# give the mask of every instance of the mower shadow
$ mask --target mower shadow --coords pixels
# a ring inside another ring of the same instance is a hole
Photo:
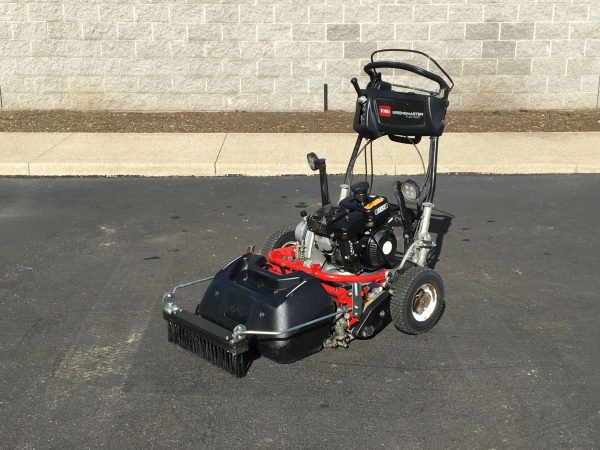
[[[432,269],[434,269],[439,259],[443,245],[444,237],[449,231],[454,215],[437,209],[435,214],[432,214],[430,224],[430,233],[435,236],[435,241],[436,245],[430,252],[427,259],[428,266]]]

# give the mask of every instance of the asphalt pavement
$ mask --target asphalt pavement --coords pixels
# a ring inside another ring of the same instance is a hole
[[[301,209],[316,207],[320,195],[316,177],[244,178],[6,178],[0,179],[0,296],[3,319],[0,328],[0,447],[8,448],[337,448],[341,449],[496,448],[600,448],[600,237],[600,175],[490,176],[440,176],[436,200],[438,229],[444,232],[436,268],[446,282],[447,308],[438,326],[423,336],[402,335],[391,324],[372,340],[353,341],[348,349],[328,349],[291,365],[279,365],[263,357],[254,362],[247,377],[239,380],[166,341],[166,324],[161,316],[161,294],[175,284],[207,276],[242,252],[250,242],[259,246],[273,229],[298,222]],[[391,195],[393,177],[376,178],[375,192]],[[181,303],[193,308],[202,289],[191,290]]]

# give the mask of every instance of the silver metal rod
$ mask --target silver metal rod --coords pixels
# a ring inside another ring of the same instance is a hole
[[[342,184],[340,187],[340,195],[338,203],[338,205],[341,201],[349,196],[350,190],[349,186],[346,184]]]
[[[423,202],[423,212],[420,224],[419,235],[428,233],[431,219],[432,211],[434,205],[429,202]]]
[[[418,241],[414,241],[409,247],[405,253],[403,258],[397,270],[401,270],[406,262],[409,258],[413,252],[418,243]]]
[[[309,260],[311,259],[312,251],[314,246],[315,236],[314,232],[308,230],[306,233],[304,242],[305,246],[305,250],[304,259],[305,257],[304,265],[308,267],[313,263]]]
[[[404,88],[408,89],[412,89],[418,91],[425,92],[431,94],[436,95],[439,93],[438,92],[425,89],[412,86],[395,83],[390,83],[392,86]]]
[[[209,278],[205,278],[186,283],[185,283],[175,286],[171,292],[173,294],[179,289],[184,288],[189,286],[206,282],[211,280],[215,277],[207,277]]]
[[[292,289],[286,296],[286,298],[290,296],[299,288],[307,282],[308,281],[304,280],[303,281]]]
[[[344,308],[335,312],[321,317],[298,325],[285,330],[277,331],[246,330],[238,325],[234,331],[234,336],[252,335],[256,335],[277,336],[294,332],[301,329],[325,320],[338,316],[350,311],[350,308]]]
[[[433,207],[433,203],[429,202],[423,202],[423,211],[420,224],[418,239],[420,241],[427,240],[425,241],[430,241],[431,239],[429,232],[430,221]],[[426,259],[429,252],[429,248],[422,246],[418,251],[416,263],[418,265],[424,267],[426,263]]]

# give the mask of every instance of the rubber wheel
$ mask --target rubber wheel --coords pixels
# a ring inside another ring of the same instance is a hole
[[[442,315],[445,307],[444,296],[444,284],[439,274],[431,269],[418,266],[413,266],[398,274],[392,284],[392,297],[390,301],[390,315],[395,326],[401,331],[408,334],[417,335],[429,331],[438,322]]]
[[[283,228],[272,233],[267,239],[263,246],[262,253],[263,256],[267,256],[269,252],[276,248],[281,248],[292,244],[296,244],[297,242],[295,235],[295,229]]]

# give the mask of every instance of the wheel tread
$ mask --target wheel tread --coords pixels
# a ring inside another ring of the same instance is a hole
[[[285,227],[275,231],[267,238],[263,246],[261,254],[266,257],[270,251],[281,246],[282,245],[291,240],[295,240],[295,229],[290,229],[289,227]]]

